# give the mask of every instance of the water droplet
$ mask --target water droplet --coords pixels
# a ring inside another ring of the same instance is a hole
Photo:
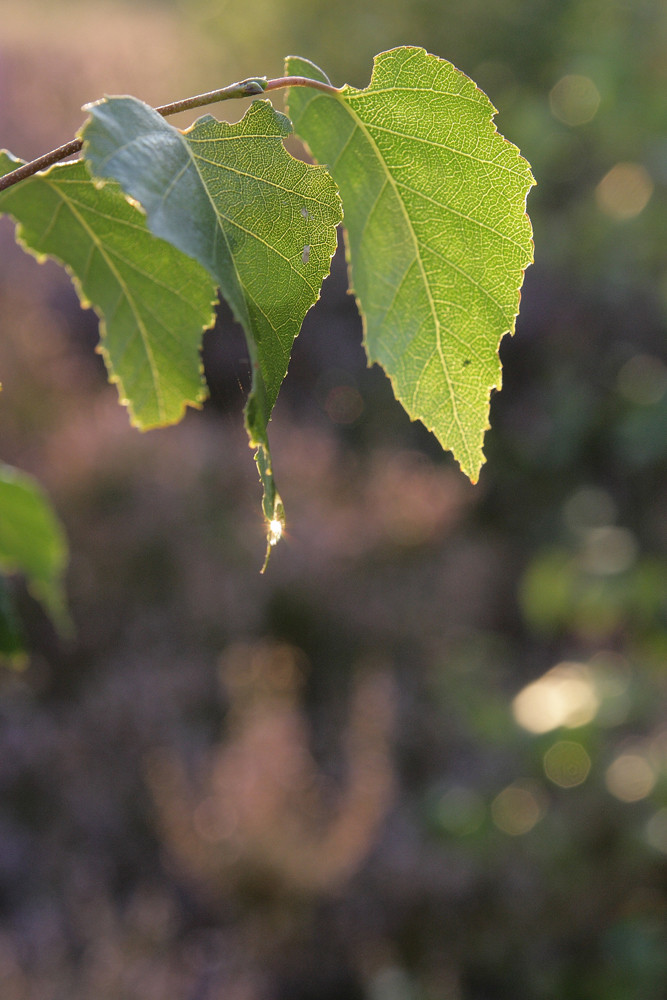
[[[270,520],[269,526],[268,537],[269,545],[274,546],[277,544],[282,536],[283,530],[283,526],[281,521],[277,519]]]

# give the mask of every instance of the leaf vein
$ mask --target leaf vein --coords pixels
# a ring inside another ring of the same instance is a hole
[[[63,192],[59,191],[58,185],[47,180],[47,182],[58,195],[67,204],[70,211],[95,245],[125,295],[140,332],[151,374],[159,411],[161,418],[165,413],[165,409],[159,377],[150,343],[149,337],[139,313],[133,297],[116,268],[106,254],[104,245],[95,232],[90,228],[85,219],[72,203],[65,196]]]

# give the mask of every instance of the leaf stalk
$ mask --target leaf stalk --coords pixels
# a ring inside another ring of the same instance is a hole
[[[289,76],[268,80],[264,77],[249,78],[222,88],[155,108],[158,113],[165,117],[226,100],[258,96],[269,91],[295,86],[308,86],[329,93],[333,96],[339,93],[339,89],[320,81],[298,76]],[[66,158],[80,152],[83,144],[81,139],[74,139],[35,159],[24,164],[0,178],[0,192]],[[92,106],[87,104],[84,109]]]

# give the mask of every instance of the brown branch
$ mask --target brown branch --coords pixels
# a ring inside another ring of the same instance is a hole
[[[155,108],[158,113],[165,117],[184,111],[190,110],[225,100],[259,95],[267,91],[293,86],[309,86],[334,95],[338,93],[338,89],[323,82],[302,77],[290,76],[267,81],[266,78],[251,78],[214,91],[188,98]],[[24,164],[0,178],[0,192],[26,178],[80,151],[83,144],[81,139],[74,139],[34,160]]]

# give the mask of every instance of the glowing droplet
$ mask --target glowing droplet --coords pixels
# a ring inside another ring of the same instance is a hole
[[[269,524],[268,539],[270,545],[274,546],[278,543],[282,536],[283,530],[283,526],[281,521],[277,519],[272,519]]]

